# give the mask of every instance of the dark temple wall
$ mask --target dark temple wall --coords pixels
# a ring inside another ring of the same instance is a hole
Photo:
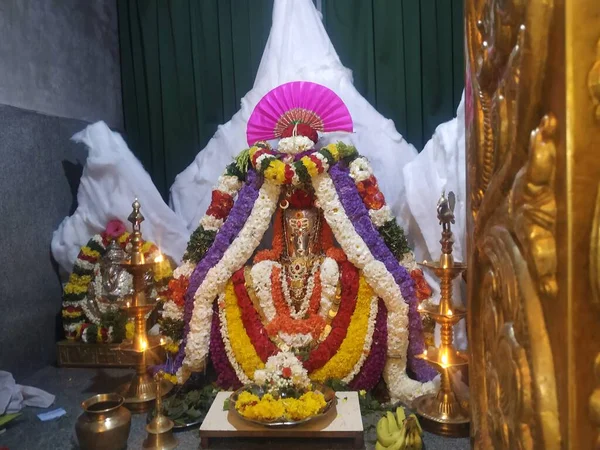
[[[74,197],[86,154],[85,148],[70,141],[71,136],[95,120],[105,120],[112,128],[122,129],[120,73],[116,0],[0,0],[0,289],[0,370],[11,371],[18,381],[38,369],[56,361],[56,342],[62,335],[60,320],[61,287],[50,252],[51,234],[74,207]]]

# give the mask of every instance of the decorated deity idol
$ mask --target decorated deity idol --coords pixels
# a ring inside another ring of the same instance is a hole
[[[408,401],[432,389],[433,370],[416,356],[424,351],[422,323],[416,307],[432,294],[408,247],[404,234],[386,204],[368,161],[357,153],[356,149],[340,142],[318,149],[319,133],[352,131],[352,121],[348,109],[333,91],[312,82],[291,82],[272,90],[258,104],[248,122],[247,135],[249,146],[225,170],[212,194],[212,203],[191,238],[182,265],[176,269],[162,313],[163,332],[170,337],[167,347],[174,353],[166,368],[181,382],[211,361],[219,375],[218,383],[226,389],[255,381],[255,374],[262,374],[269,359],[281,353],[292,356],[313,381],[341,380],[354,389],[372,389],[383,377],[392,399]],[[269,226],[273,234],[271,246],[257,251]],[[276,150],[267,142],[279,139]]]

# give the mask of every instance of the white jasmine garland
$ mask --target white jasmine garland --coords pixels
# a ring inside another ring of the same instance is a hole
[[[242,182],[235,176],[225,174],[220,176],[218,180],[216,189],[220,191],[230,195],[233,197],[238,193],[242,186]]]
[[[183,309],[179,307],[176,303],[171,300],[166,300],[163,305],[162,316],[163,319],[170,319],[175,321],[179,321],[183,320]]]
[[[311,382],[306,371],[296,356],[290,352],[282,351],[268,358],[264,369],[257,370],[254,374],[254,380],[258,385],[270,385],[269,392],[280,389],[293,387],[306,388],[310,386]],[[283,371],[284,367],[290,369],[291,377],[283,377]]]
[[[232,349],[229,337],[225,308],[219,306],[224,303],[225,294],[221,293],[218,300],[219,309],[220,327],[221,334],[226,354],[228,359],[238,378],[242,384],[248,384],[251,380],[248,378],[236,359]]]
[[[341,380],[345,383],[350,383],[360,371],[369,354],[372,344],[378,310],[378,297],[373,295],[371,301],[367,332],[365,338],[361,355],[358,361],[353,368],[351,372]]]
[[[293,155],[309,150],[313,148],[315,144],[312,140],[305,136],[290,136],[292,137],[283,138],[279,140],[277,150],[282,153]]]
[[[260,307],[265,317],[268,322],[272,321],[276,315],[276,311],[272,301],[271,288],[271,273],[275,262],[270,260],[266,260],[258,263],[253,266],[250,272],[254,289],[259,302]]]
[[[192,262],[188,260],[189,261],[185,261],[178,267],[173,271],[173,278],[177,279],[178,278],[183,276],[184,277],[188,279],[190,278],[195,268],[195,266]]]
[[[381,209],[369,209],[368,211],[372,222],[376,228],[379,228],[389,221],[393,219],[391,211],[388,205],[384,205]]]
[[[186,368],[178,371],[178,376],[186,376],[190,370],[200,370],[208,353],[213,301],[219,293],[223,291],[226,283],[235,271],[241,267],[249,259],[256,248],[269,225],[279,199],[280,187],[269,180],[265,179],[247,221],[238,235],[230,245],[219,262],[208,271],[204,280],[194,295],[194,308],[190,322],[183,364]]]
[[[384,375],[393,401],[399,400],[405,401],[417,391],[428,391],[433,389],[433,383],[421,383],[410,379],[406,374],[406,358],[408,343],[408,306],[403,298],[399,287],[392,276],[383,263],[375,259],[364,241],[356,231],[353,224],[347,216],[339,198],[332,180],[327,171],[312,178],[312,184],[317,198],[327,221],[350,262],[363,271],[366,280],[373,290],[385,303],[388,310],[388,359],[384,371]]]
[[[295,348],[300,348],[305,347],[310,344],[313,340],[312,334],[306,334],[298,333],[290,334],[282,332],[279,332],[278,335],[282,341],[290,347]]]
[[[204,215],[200,222],[200,225],[205,229],[203,230],[212,231],[218,231],[222,225],[223,225],[224,221],[223,219],[217,218],[211,215]]]
[[[321,293],[322,297],[319,311],[319,315],[325,317],[328,313],[331,307],[336,294],[339,278],[339,267],[337,262],[333,259],[329,257],[326,257],[321,265],[321,287],[322,291]]]
[[[350,176],[354,179],[355,183],[363,181],[367,179],[373,175],[373,171],[368,161],[365,157],[359,157],[354,159],[351,163],[349,167],[350,171]]]

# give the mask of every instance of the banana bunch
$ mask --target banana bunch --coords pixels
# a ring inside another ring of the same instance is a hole
[[[422,442],[423,431],[416,416],[412,414],[406,417],[403,407],[398,407],[395,416],[390,410],[379,421],[377,425],[377,437],[376,450],[418,450],[423,448],[423,440]]]

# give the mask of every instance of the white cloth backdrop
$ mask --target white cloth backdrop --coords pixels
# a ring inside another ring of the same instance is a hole
[[[392,121],[383,117],[360,95],[353,85],[351,72],[342,65],[321,21],[321,16],[311,0],[274,0],[273,23],[253,87],[241,101],[241,108],[230,121],[220,127],[208,144],[198,155],[191,165],[178,175],[171,189],[171,205],[175,211],[185,222],[190,231],[196,228],[210,202],[210,192],[220,173],[236,154],[248,146],[246,140],[246,124],[254,107],[264,94],[279,85],[291,81],[311,81],[327,86],[339,95],[348,107],[354,122],[355,134],[325,135],[320,143],[324,145],[332,141],[340,140],[355,145],[360,152],[369,158],[390,206],[399,216],[401,223],[406,225],[406,219],[401,213],[404,194],[402,168],[417,155],[416,149],[397,132]]]
[[[103,231],[110,220],[119,219],[131,228],[127,218],[131,212],[135,196],[139,199],[145,219],[142,226],[143,237],[157,244],[162,252],[179,262],[184,252],[190,235],[182,221],[165,203],[145,169],[128,148],[125,142],[119,134],[110,130],[104,122],[97,122],[71,137],[75,141],[85,144],[89,151],[77,195],[78,206],[73,215],[65,218],[53,235],[51,246],[52,254],[62,269],[67,273],[71,272],[80,248],[87,243],[92,236]]]

